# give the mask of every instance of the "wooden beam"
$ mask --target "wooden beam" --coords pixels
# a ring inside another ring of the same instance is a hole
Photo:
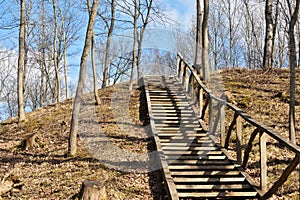
[[[242,119],[241,117],[237,117],[236,124],[236,146],[237,162],[238,164],[242,164]]]
[[[265,192],[267,189],[267,155],[266,148],[267,136],[261,129],[260,132],[260,186],[261,190]]]
[[[278,189],[280,187],[285,183],[288,177],[295,169],[299,163],[300,161],[300,156],[296,155],[292,162],[290,164],[285,170],[279,179],[270,189],[263,197],[266,199],[270,198]]]

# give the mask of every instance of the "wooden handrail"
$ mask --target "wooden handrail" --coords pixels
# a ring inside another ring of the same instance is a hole
[[[299,162],[300,154],[300,147],[296,145],[285,139],[273,129],[264,125],[260,123],[236,106],[214,95],[211,90],[209,90],[199,77],[195,68],[195,67],[187,63],[183,58],[179,52],[177,58],[178,69],[177,73],[179,79],[183,85],[186,90],[188,91],[189,86],[185,85],[190,82],[186,80],[189,79],[193,78],[195,83],[198,85],[198,93],[199,103],[200,119],[204,120],[204,116],[208,105],[212,105],[212,102],[215,101],[219,109],[226,107],[234,113],[234,117],[229,128],[228,134],[222,133],[226,131],[222,129],[221,138],[221,144],[227,149],[229,145],[230,138],[229,138],[235,125],[236,126],[237,138],[236,143],[237,162],[242,165],[243,168],[246,168],[249,159],[249,155],[252,149],[252,144],[256,136],[259,135],[260,145],[260,175],[261,175],[260,179],[261,183],[260,188],[263,192],[265,198],[272,196],[280,186],[284,183],[287,178],[296,167]],[[266,136],[273,138],[283,146],[287,148],[295,154],[294,159],[287,167],[284,173],[280,179],[273,185],[269,191],[266,191],[267,179],[266,140]],[[252,125],[255,129],[247,143],[248,143],[248,146],[244,153],[244,160],[242,160],[241,144],[242,136],[241,134],[242,130],[242,119]],[[224,124],[225,119],[220,120],[220,111],[219,112],[214,125],[211,121],[208,122],[210,131],[216,131],[217,124],[215,124],[220,122]],[[203,96],[205,93],[208,97],[204,107],[203,106]],[[211,113],[211,110],[207,111]],[[221,124],[222,128],[224,125]],[[188,76],[190,73],[190,78]]]

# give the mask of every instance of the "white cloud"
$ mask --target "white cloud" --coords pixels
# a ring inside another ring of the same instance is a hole
[[[193,19],[196,15],[196,1],[194,0],[185,0],[187,1],[181,0],[168,0],[168,2],[166,4],[167,12],[167,16],[170,18],[176,23],[180,24],[183,29],[188,29],[191,27],[193,20]]]

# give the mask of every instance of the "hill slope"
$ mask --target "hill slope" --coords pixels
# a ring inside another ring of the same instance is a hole
[[[71,99],[65,102],[39,109],[27,115],[27,121],[18,124],[16,119],[10,119],[0,124],[0,180],[13,180],[19,186],[6,194],[2,194],[2,199],[59,199],[72,198],[79,190],[82,182],[86,179],[95,179],[105,183],[108,194],[112,199],[165,199],[160,172],[145,173],[145,169],[149,166],[149,157],[145,162],[137,163],[142,165],[143,170],[133,171],[133,173],[125,172],[124,168],[118,169],[116,165],[121,163],[107,165],[101,164],[91,153],[91,148],[86,146],[82,140],[78,140],[78,156],[70,159],[64,156],[67,151],[67,142],[69,133],[72,104]],[[147,136],[149,130],[145,98],[142,90],[135,90],[131,98],[120,92],[126,85],[122,85],[112,87],[99,91],[102,102],[101,106],[93,106],[93,96],[88,94],[83,104],[90,106],[82,111],[88,120],[94,120],[111,144],[132,153],[145,154],[154,150],[153,141]],[[227,90],[231,91],[239,106],[253,117],[272,127],[286,137],[288,132],[288,91],[288,70],[276,70],[266,73],[259,71],[238,70],[226,70],[221,73]],[[293,184],[299,182],[298,175],[294,174],[278,193],[278,198],[297,198],[299,185]],[[37,145],[34,149],[22,150],[19,146],[22,140],[27,136],[37,132]],[[114,106],[127,102],[128,106],[124,111],[114,111]],[[300,131],[300,107],[298,103],[297,110],[297,131]],[[300,99],[300,77],[297,75],[297,99]],[[270,170],[283,167],[285,163],[278,165],[271,165]],[[270,161],[276,162],[275,156],[283,156],[275,152]],[[250,173],[258,175],[254,169]],[[107,157],[114,157],[109,155],[109,150],[105,149],[108,153]],[[300,139],[298,134],[297,138],[298,144]],[[248,168],[255,167],[255,163]],[[285,160],[289,161],[289,155]]]

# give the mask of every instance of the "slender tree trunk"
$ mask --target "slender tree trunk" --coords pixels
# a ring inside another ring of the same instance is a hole
[[[23,81],[23,75],[24,55],[24,47],[25,27],[25,20],[26,4],[25,0],[20,0],[20,20],[19,39],[19,48],[18,67],[18,112],[19,122],[24,121],[25,119],[24,101],[23,86],[24,88]]]
[[[94,0],[93,3],[89,19],[89,21],[86,33],[85,43],[83,51],[81,58],[79,77],[79,79],[76,94],[73,105],[73,109],[71,123],[71,124],[68,147],[68,154],[71,156],[75,155],[77,150],[77,135],[78,131],[79,113],[80,110],[82,97],[84,88],[86,75],[86,68],[88,56],[90,51],[91,41],[93,33],[95,21],[96,16],[98,9],[99,0]]]
[[[25,94],[26,88],[27,71],[28,55],[29,50],[28,43],[28,39],[30,34],[28,30],[30,29],[30,21],[32,6],[32,0],[29,0],[29,2],[27,2],[26,12],[25,15],[25,22],[24,39],[24,57],[23,74],[23,94]]]
[[[53,40],[53,53],[54,51],[53,58],[55,71],[56,83],[57,94],[56,98],[57,102],[60,102],[61,100],[61,96],[60,79],[58,65],[57,45],[58,27],[57,9],[56,8],[56,0],[52,0],[53,6],[53,11],[55,23],[54,37]]]
[[[134,73],[134,71],[136,63],[136,52],[137,36],[138,36],[137,29],[138,10],[138,4],[137,0],[134,1],[135,6],[134,17],[134,21],[133,23],[134,27],[133,32],[134,36],[133,40],[132,57],[132,62],[131,73],[129,86],[129,90],[132,91],[133,87]]]
[[[68,92],[69,94],[68,78],[67,61],[67,45],[66,36],[65,23],[65,19],[64,17],[61,9],[58,10],[60,10],[62,31],[63,48],[63,63],[64,73],[65,89],[65,96],[67,100],[69,95]]]
[[[273,11],[273,0],[266,0],[265,9],[265,15],[266,29],[265,42],[264,51],[263,64],[263,68],[266,70],[272,68],[272,61],[273,43],[273,39],[274,37],[273,32],[274,34],[273,27],[273,15],[272,17]]]
[[[296,2],[296,6],[289,23],[289,29],[288,33],[289,37],[289,52],[290,72],[290,95],[289,116],[289,138],[292,143],[296,143],[295,130],[295,69],[297,65],[296,47],[295,40],[295,36],[294,29],[298,18],[299,10],[299,5],[300,1],[298,0]]]
[[[45,100],[45,92],[44,83],[46,67],[45,56],[46,58],[45,49],[45,0],[42,0],[42,39],[41,43],[42,43],[41,51],[42,55],[41,66],[41,79],[40,96],[40,107],[41,107],[46,103]]]
[[[115,0],[112,0],[111,3],[111,20],[108,32],[106,46],[105,55],[105,59],[103,75],[102,88],[105,88],[107,84],[105,83],[107,83],[109,68],[110,55],[111,43],[111,38],[113,34],[115,19]]]
[[[95,101],[95,105],[99,105],[101,104],[98,92],[98,80],[96,67],[95,56],[94,51],[95,53],[95,40],[94,29],[92,34],[91,41],[91,57],[92,63],[93,77],[94,93]],[[91,14],[90,0],[87,0],[87,4],[89,13],[90,16]]]
[[[208,27],[209,13],[209,2],[208,0],[204,0],[204,11],[202,27],[202,32],[203,36],[202,37],[203,41],[202,48],[203,46],[202,56],[203,62],[202,60],[203,66],[203,78],[204,80],[208,80],[209,78],[209,70],[210,72],[209,65],[209,35],[208,31],[209,31]]]
[[[197,15],[196,40],[196,50],[194,64],[195,68],[197,69],[201,76],[203,75],[202,66],[202,40],[203,40],[202,36],[202,32],[203,14],[203,0],[197,0]]]
[[[280,8],[280,0],[277,0],[276,2],[276,6],[275,15],[273,27],[273,32],[272,47],[272,53],[271,56],[272,54],[271,62],[272,60],[272,65],[274,64],[275,52],[275,42],[277,29],[279,16]]]
[[[141,29],[140,36],[139,34],[138,46],[137,61],[137,65],[138,79],[140,79],[142,75],[140,64],[141,60],[142,52],[142,47],[144,36],[145,31],[147,26],[148,25],[151,11],[153,2],[153,0],[148,1],[150,2],[147,1],[147,13],[145,19],[144,21],[143,19],[143,27]]]
[[[96,67],[95,56],[94,54],[95,50],[95,42],[94,33],[92,34],[91,45],[91,54],[92,62],[93,74],[94,90],[94,94],[96,103],[94,104],[99,105],[101,104],[101,103],[98,92],[98,80]]]

